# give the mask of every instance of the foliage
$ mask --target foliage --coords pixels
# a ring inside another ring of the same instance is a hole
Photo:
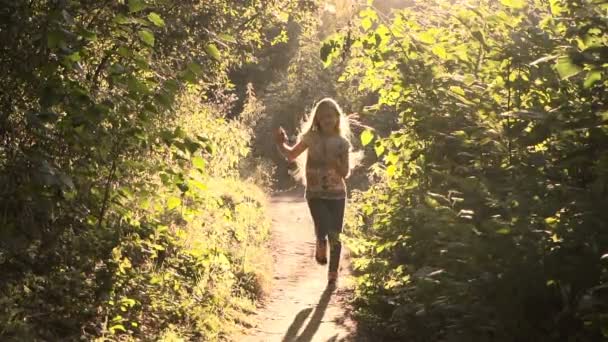
[[[608,304],[605,300],[607,236],[605,228],[608,184],[608,134],[606,98],[608,49],[605,3],[598,1],[482,1],[473,6],[460,1],[414,1],[411,6],[387,16],[370,6],[360,12],[357,34],[332,36],[325,44],[323,58],[331,63],[346,51],[351,55],[341,79],[360,84],[361,89],[377,93],[376,111],[395,111],[398,127],[387,136],[364,134],[362,138],[381,160],[370,170],[382,179],[368,191],[355,197],[356,210],[350,215],[347,241],[356,254],[354,265],[358,273],[357,302],[359,315],[386,340],[431,341],[595,341],[607,338]]]
[[[3,1],[0,10],[0,74],[0,268],[3,280],[0,284],[0,337],[4,340],[50,340],[154,338],[177,335],[196,340],[221,338],[225,322],[236,320],[236,315],[260,290],[245,252],[259,253],[267,225],[262,213],[262,199],[247,185],[235,180],[239,163],[249,151],[250,131],[239,121],[225,119],[231,86],[227,71],[255,58],[255,53],[268,39],[263,33],[273,26],[282,30],[290,16],[310,10],[312,1],[266,1],[263,7],[252,1],[38,1]]]
[[[348,114],[357,112],[362,108],[366,98],[357,92],[357,88],[349,84],[339,84],[335,82],[341,70],[341,66],[327,67],[319,58],[319,50],[323,44],[323,39],[333,35],[335,31],[346,32],[350,29],[349,21],[353,13],[354,1],[349,0],[325,1],[325,6],[314,13],[295,30],[297,34],[284,49],[283,53],[288,59],[289,65],[283,69],[272,68],[274,73],[265,86],[261,84],[260,100],[266,108],[266,113],[257,123],[254,129],[255,140],[253,152],[254,156],[271,161],[277,165],[275,186],[281,188],[294,186],[293,177],[287,177],[290,165],[286,164],[276,149],[274,142],[268,138],[274,128],[281,126],[289,131],[291,141],[295,142],[301,122],[312,108],[315,102],[325,97],[334,97]],[[356,125],[357,121],[353,121],[352,130],[357,132],[361,129]],[[359,179],[353,183],[361,183]]]

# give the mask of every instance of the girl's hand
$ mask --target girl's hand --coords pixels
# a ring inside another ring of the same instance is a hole
[[[341,177],[345,178],[348,176],[349,172],[349,168],[348,153],[344,153],[346,154],[339,154],[329,160],[329,166],[335,170]]]
[[[281,127],[280,127],[275,130],[274,139],[275,137],[275,142],[279,145],[283,145],[288,139],[286,134],[283,128]]]

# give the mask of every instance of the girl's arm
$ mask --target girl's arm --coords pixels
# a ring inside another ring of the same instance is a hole
[[[282,127],[280,127],[275,133],[275,139],[279,150],[284,157],[290,162],[294,161],[299,155],[305,151],[308,147],[304,141],[299,141],[295,146],[291,147],[287,144],[287,137]]]
[[[343,151],[336,157],[335,164],[334,166],[339,175],[345,179],[349,177],[350,173],[350,167],[349,154],[348,149]]]

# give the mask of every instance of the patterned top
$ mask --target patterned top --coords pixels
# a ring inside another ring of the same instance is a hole
[[[306,198],[341,199],[346,198],[346,187],[345,180],[330,163],[347,158],[350,147],[349,141],[343,137],[338,135],[326,137],[322,135],[317,131],[310,131],[302,136],[302,140],[308,147],[307,157],[305,169],[306,173]]]

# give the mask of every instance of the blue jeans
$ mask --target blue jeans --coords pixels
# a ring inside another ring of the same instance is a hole
[[[329,240],[330,249],[329,266],[329,272],[335,272],[338,270],[341,250],[341,244],[339,236],[342,231],[345,205],[346,199],[328,199],[312,198],[307,200],[314,224],[316,238],[321,241]]]

